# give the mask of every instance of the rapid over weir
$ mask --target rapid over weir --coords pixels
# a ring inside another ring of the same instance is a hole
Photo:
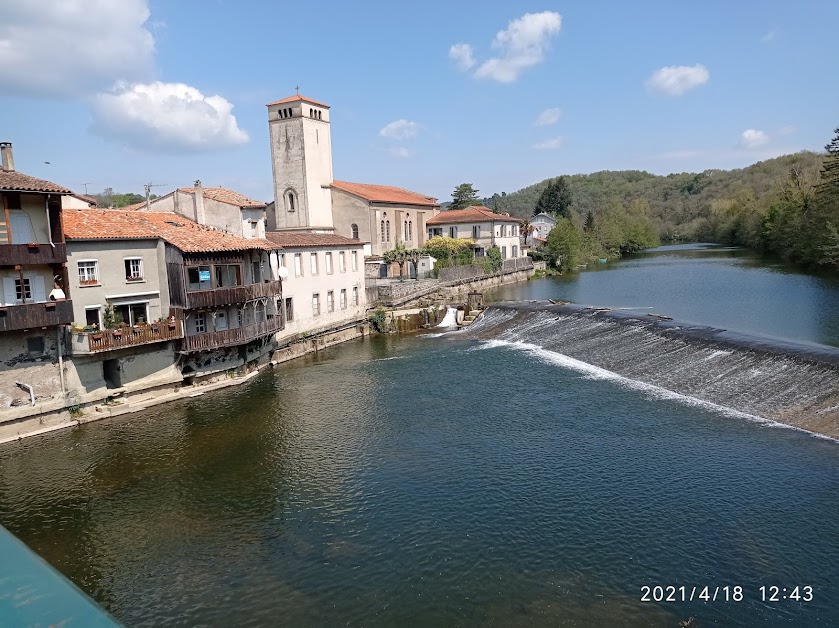
[[[515,348],[539,352],[545,359],[594,377],[610,378],[648,393],[736,413],[747,418],[774,422],[839,439],[839,349],[827,346],[738,333],[721,329],[681,322],[633,310],[616,310],[547,302],[510,302],[493,305],[462,334],[471,339],[499,342]]]

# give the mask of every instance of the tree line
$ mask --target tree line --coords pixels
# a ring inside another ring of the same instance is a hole
[[[557,225],[567,238],[561,248],[568,258],[579,264],[597,255],[608,257],[654,245],[660,240],[677,241],[704,241],[743,246],[774,254],[793,261],[839,269],[839,128],[823,154],[806,151],[756,163],[746,168],[727,171],[713,169],[698,173],[684,173],[661,176],[641,171],[606,171],[585,175],[572,175],[546,180],[513,193],[494,194],[480,201],[495,211],[526,219],[542,210],[562,218]]]

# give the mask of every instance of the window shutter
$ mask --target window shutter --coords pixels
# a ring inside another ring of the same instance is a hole
[[[16,301],[15,279],[11,277],[3,277],[3,285],[4,305],[14,305]]]
[[[37,302],[46,302],[45,284],[43,276],[37,275],[30,277],[30,283],[33,299]]]

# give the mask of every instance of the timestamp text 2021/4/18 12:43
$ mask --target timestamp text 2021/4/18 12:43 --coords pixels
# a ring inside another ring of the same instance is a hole
[[[718,601],[727,602],[742,602],[747,598],[748,589],[740,585],[707,586],[643,585],[641,589],[640,602],[686,602],[693,601],[714,602]],[[775,603],[788,601],[797,602],[811,602],[814,598],[812,585],[798,585],[791,587],[784,587],[775,585],[767,586],[763,585],[753,591],[761,602]]]

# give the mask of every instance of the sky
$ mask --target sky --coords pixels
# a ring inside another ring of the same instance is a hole
[[[635,168],[659,174],[737,168],[785,153],[823,149],[839,123],[839,70],[831,47],[839,6],[835,0],[671,2],[660,0],[418,2],[274,2],[245,0],[0,0],[0,140],[13,142],[17,170],[64,185],[79,192],[142,192],[146,182],[160,195],[200,179],[205,187],[226,187],[266,202],[273,196],[266,104],[296,92],[330,105],[335,179],[403,187],[447,201],[457,184],[469,182],[484,195],[513,191],[557,175]]]

